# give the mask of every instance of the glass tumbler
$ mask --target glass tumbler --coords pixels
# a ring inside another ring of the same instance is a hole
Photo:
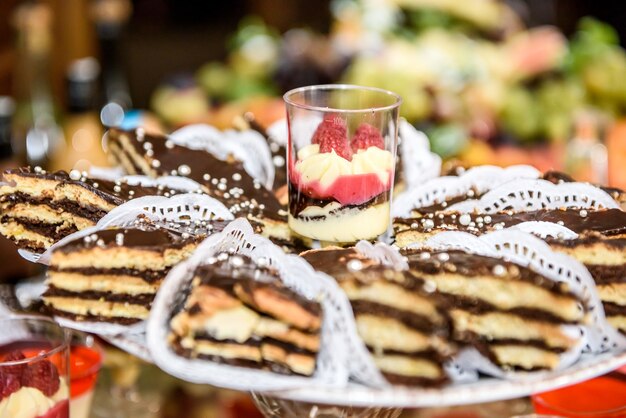
[[[68,372],[69,344],[65,330],[48,318],[29,316],[0,318],[0,391],[0,418],[18,417],[69,418],[69,376]]]
[[[322,241],[348,243],[364,239],[371,240],[386,232],[390,222],[390,209],[396,158],[399,107],[402,101],[399,95],[382,89],[349,85],[320,85],[300,88],[287,92],[284,96],[287,112],[289,135],[287,162],[289,185],[289,208],[288,221],[291,229],[302,236]]]

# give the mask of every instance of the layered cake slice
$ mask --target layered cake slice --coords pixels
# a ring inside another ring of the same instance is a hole
[[[390,219],[390,198],[394,177],[395,154],[385,148],[385,140],[377,128],[363,122],[355,131],[353,136],[349,141],[346,123],[339,117],[327,116],[319,125],[312,137],[310,145],[305,146],[298,151],[296,156],[289,154],[289,226],[296,232],[304,236],[324,241],[339,242],[353,242],[363,239],[374,238],[387,231]]]
[[[68,173],[62,171],[49,173],[39,169],[22,168],[4,172],[3,179],[8,184],[0,185],[0,233],[15,242],[18,247],[36,252],[42,252],[56,242],[72,233],[94,225],[112,209],[134,198],[152,195],[170,196],[181,191],[160,187],[133,186],[121,181],[111,181],[89,178],[76,171]]]
[[[555,251],[562,252],[576,259],[585,265],[594,279],[598,293],[603,304],[608,322],[622,333],[626,335],[626,239],[622,238],[616,239],[609,239],[598,234],[586,234],[572,240],[548,240],[549,244]]]
[[[566,227],[577,233],[590,232],[596,232],[611,238],[620,238],[626,234],[626,212],[619,209],[605,209],[599,210],[571,208],[567,209],[546,209],[524,212],[505,211],[492,214],[482,214],[450,212],[436,212],[417,218],[395,218],[393,222],[397,246],[404,247],[412,243],[422,242],[434,235],[444,231],[460,231],[467,232],[477,235],[531,221],[555,223]]]
[[[424,281],[405,272],[395,270],[364,257],[354,249],[329,248],[322,250],[312,250],[301,254],[314,268],[335,278],[350,300],[354,314],[359,334],[370,351],[376,364],[389,382],[393,384],[427,386],[440,385],[447,380],[443,367],[443,362],[453,354],[453,348],[449,340],[450,334],[449,322],[447,316],[439,310],[431,295],[424,288]]]
[[[310,376],[315,372],[317,355],[320,349],[320,335],[322,323],[322,309],[318,302],[306,299],[283,285],[276,271],[256,263],[246,256],[222,253],[208,260],[207,264],[198,266],[188,288],[183,292],[179,307],[175,307],[170,324],[169,343],[179,355],[189,358],[197,358],[236,366],[261,369],[283,374]]]
[[[567,334],[561,326],[571,324],[583,324],[586,320],[586,311],[581,300],[564,286],[529,269],[500,259],[471,254],[460,251],[439,251],[419,249],[401,251],[408,258],[409,270],[415,277],[425,281],[427,286],[431,288],[438,302],[451,315],[454,339],[460,343],[472,346],[502,369],[531,371],[545,369],[552,370],[559,365],[561,354],[573,348],[579,342]]]
[[[55,315],[76,320],[109,322],[124,324],[130,324],[146,319],[152,302],[161,282],[173,266],[187,258],[196,247],[202,238],[173,230],[147,225],[141,227],[104,229],[82,238],[69,242],[53,251],[46,281],[48,288],[43,297],[44,302]]]
[[[242,162],[232,159],[222,162],[206,150],[193,149],[178,145],[164,136],[146,134],[143,130],[127,131],[112,129],[108,132],[108,149],[112,159],[130,173],[137,173],[155,177],[166,175],[177,175],[187,177],[203,185],[205,193],[220,201],[236,216],[246,216],[250,222],[259,227],[265,236],[290,243],[292,238],[286,220],[286,212],[275,196],[258,181],[250,176],[245,170]]]

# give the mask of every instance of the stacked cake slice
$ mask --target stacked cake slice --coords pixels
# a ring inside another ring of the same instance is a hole
[[[550,240],[549,243],[554,250],[565,253],[585,264],[595,281],[599,296],[602,301],[608,322],[622,333],[626,335],[626,239],[608,239],[598,234],[588,234],[572,240]]]
[[[174,143],[165,136],[149,135],[139,129],[135,131],[124,131],[113,129],[108,132],[108,146],[112,159],[130,173],[137,173],[155,177],[165,175],[178,175],[188,177],[203,185],[206,193],[220,201],[236,216],[244,216],[261,229],[264,235],[276,240],[291,241],[291,236],[286,220],[286,213],[272,192],[268,190],[257,180],[251,177],[245,170],[242,162],[235,160],[221,161],[206,150],[188,148]]]
[[[162,280],[173,266],[187,258],[199,243],[200,238],[190,236],[186,233],[146,225],[138,228],[117,228],[100,230],[83,238],[79,238],[58,248],[53,252],[47,275],[48,289],[42,299],[55,315],[77,320],[113,322],[123,324],[130,324],[147,318],[151,304]]]
[[[301,255],[315,268],[335,278],[346,293],[352,305],[359,334],[370,351],[376,364],[388,381],[394,384],[428,386],[443,384],[446,380],[442,363],[452,355],[453,349],[449,340],[449,323],[446,316],[439,311],[430,294],[423,289],[424,281],[408,274],[382,265],[359,254],[355,249],[332,249],[312,250]]]
[[[310,376],[315,372],[317,355],[320,348],[320,333],[322,321],[322,312],[320,303],[306,299],[283,285],[275,271],[256,264],[252,259],[244,256],[221,253],[196,269],[192,280],[171,320],[170,343],[176,352],[187,358],[199,358],[237,366],[270,370],[278,373]]]
[[[0,186],[0,233],[13,241],[21,248],[37,252],[42,252],[56,242],[72,233],[94,225],[112,209],[134,198],[151,195],[171,195],[180,191],[158,187],[133,186],[121,181],[115,182],[88,178],[75,171],[70,173],[60,172],[49,173],[39,169],[23,168],[4,172],[3,178],[7,184]]]
[[[556,223],[564,226],[575,232],[580,233],[592,231],[613,238],[619,238],[626,234],[626,212],[619,209],[610,209],[598,210],[569,208],[571,209],[546,209],[524,212],[505,211],[492,214],[476,214],[453,212],[441,212],[431,213],[419,218],[394,218],[394,228],[397,246],[403,247],[416,242],[422,242],[436,234],[445,231],[463,231],[478,235],[492,231],[509,227],[525,222],[535,221]]]
[[[409,270],[415,277],[425,281],[434,292],[435,297],[451,317],[455,340],[474,347],[494,363],[504,369],[529,371],[555,368],[559,365],[561,353],[568,352],[578,341],[569,336],[562,326],[570,324],[580,324],[586,321],[586,311],[581,300],[572,293],[563,285],[540,275],[529,269],[500,259],[476,255],[458,251],[403,250],[403,254],[408,258]]]

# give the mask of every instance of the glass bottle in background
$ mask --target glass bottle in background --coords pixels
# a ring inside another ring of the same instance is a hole
[[[114,103],[127,110],[133,107],[127,81],[122,63],[121,48],[121,39],[124,27],[132,12],[132,6],[130,0],[93,0],[92,13],[95,22],[100,49],[102,69],[102,77],[104,104]]]
[[[38,2],[29,2],[19,6],[14,15],[14,21],[17,32],[17,61],[15,71],[15,84],[17,104],[15,119],[15,151],[21,162],[36,166],[46,167],[50,156],[54,152],[56,147],[62,140],[62,133],[57,122],[55,106],[50,84],[50,55],[52,40],[51,28],[53,19],[51,7],[47,4]]]
[[[57,146],[50,162],[50,169],[55,170],[71,170],[88,171],[93,166],[107,166],[107,159],[102,146],[103,131],[100,122],[97,109],[98,95],[98,86],[100,67],[95,58],[90,57],[73,61],[69,67],[66,78],[67,86],[68,109],[63,122],[63,131],[65,140]]]
[[[599,184],[607,184],[608,180],[608,155],[606,146],[601,142],[601,129],[600,118],[590,113],[584,113],[577,116],[575,120],[573,138],[566,144],[565,165],[566,172],[579,181],[584,181]]]
[[[13,99],[7,96],[0,96],[0,181],[4,170],[15,168],[19,167],[19,162],[16,158],[13,152],[12,139],[12,122],[15,109],[15,103]],[[0,287],[4,286],[4,283],[10,283],[16,280],[36,274],[37,270],[36,265],[28,262],[19,255],[15,246],[10,240],[0,235],[0,254],[2,254],[2,260],[7,262],[0,263]]]

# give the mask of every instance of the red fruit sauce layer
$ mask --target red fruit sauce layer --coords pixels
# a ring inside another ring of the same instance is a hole
[[[340,176],[331,184],[326,188],[317,180],[306,183],[301,182],[301,175],[296,169],[290,170],[291,176],[290,180],[301,192],[312,198],[322,200],[331,198],[337,201],[342,205],[357,205],[362,204],[372,199],[380,194],[389,190],[393,179],[393,172],[389,171],[389,177],[390,181],[386,184],[382,182],[377,174],[373,173]]]
[[[69,400],[64,400],[59,402],[53,407],[44,414],[37,417],[38,418],[69,418]]]

